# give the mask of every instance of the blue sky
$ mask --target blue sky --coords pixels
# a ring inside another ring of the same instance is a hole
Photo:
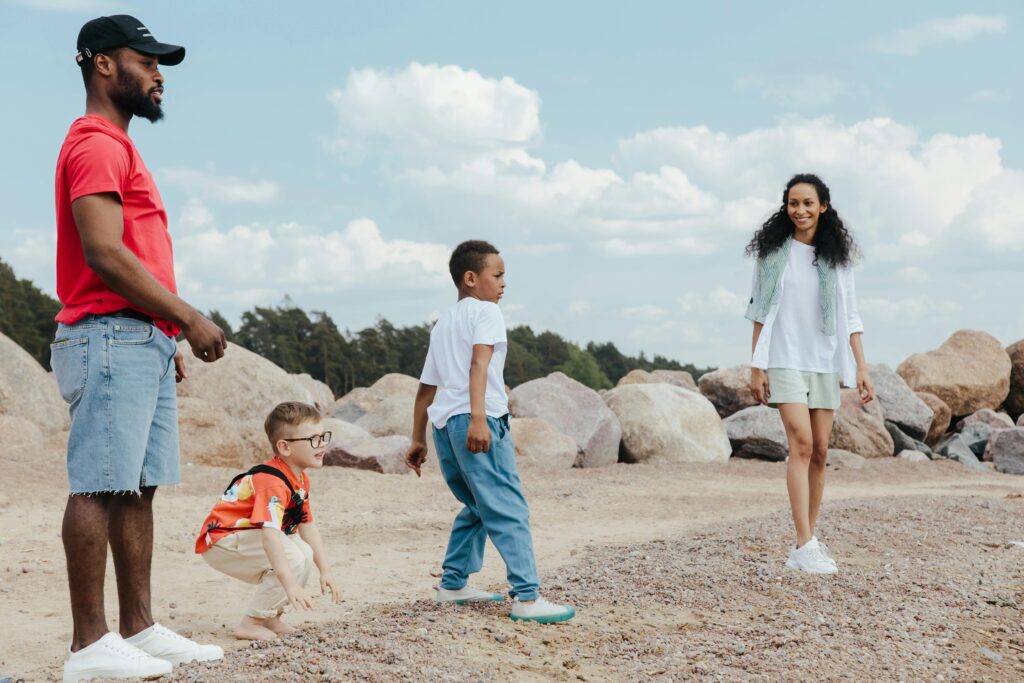
[[[446,253],[461,239],[483,237],[501,246],[509,266],[506,319],[556,331],[574,340],[612,340],[624,350],[654,352],[697,364],[736,365],[749,358],[750,328],[742,316],[751,266],[741,253],[754,228],[775,207],[789,174],[816,170],[832,186],[834,203],[853,228],[865,256],[857,276],[869,360],[896,364],[912,352],[934,348],[957,328],[985,329],[1007,344],[1024,337],[1024,134],[1019,125],[1024,77],[1024,10],[1017,2],[871,2],[845,8],[819,3],[793,8],[777,3],[470,3],[106,2],[102,0],[0,0],[0,83],[5,161],[0,168],[0,255],[20,273],[53,292],[53,169],[61,139],[85,103],[73,49],[80,24],[96,15],[125,12],[139,16],[159,39],[188,47],[184,64],[166,69],[165,121],[133,123],[130,132],[157,180],[170,217],[182,295],[201,309],[217,308],[233,319],[250,306],[279,303],[285,293],[304,308],[327,310],[340,325],[356,329],[382,315],[402,325],[428,320],[454,299],[445,271]]]

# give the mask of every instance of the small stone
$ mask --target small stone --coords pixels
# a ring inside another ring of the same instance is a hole
[[[992,661],[998,663],[1002,662],[1003,656],[985,647],[981,647],[979,650],[980,653]]]
[[[428,631],[425,627],[421,627],[418,631],[419,635],[423,637],[425,637],[428,635]]]
[[[172,602],[168,604],[170,609],[175,609],[177,608],[177,604],[175,602]]]
[[[746,647],[745,643],[741,643],[735,647],[735,653],[738,657],[746,653]]]
[[[499,643],[503,643],[507,642],[508,638],[505,634],[499,633],[494,635],[494,639]]]

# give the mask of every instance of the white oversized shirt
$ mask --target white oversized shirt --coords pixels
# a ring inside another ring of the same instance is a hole
[[[438,387],[434,401],[428,409],[428,417],[436,428],[443,429],[450,417],[470,413],[469,375],[473,346],[479,344],[494,346],[494,350],[488,367],[485,395],[485,413],[492,417],[502,417],[508,413],[508,400],[502,375],[507,351],[507,335],[503,316],[497,304],[467,297],[448,310],[439,318],[431,332],[428,353],[420,379],[421,383]]]
[[[837,335],[828,336],[822,332],[821,299],[818,268],[815,262],[815,247],[793,240],[783,276],[783,291],[775,320],[769,352],[768,367],[792,369],[817,373],[831,373],[836,371],[835,360],[837,341]]]

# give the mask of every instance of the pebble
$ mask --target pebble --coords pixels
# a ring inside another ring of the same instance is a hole
[[[979,650],[980,653],[989,659],[994,662],[999,663],[1003,661],[1003,656],[985,647],[981,647]]]

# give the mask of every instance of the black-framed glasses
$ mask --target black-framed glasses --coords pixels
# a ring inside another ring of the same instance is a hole
[[[332,432],[326,431],[324,433],[307,437],[281,439],[288,442],[301,441],[308,441],[312,449],[318,448],[323,445],[329,444],[332,436]]]

